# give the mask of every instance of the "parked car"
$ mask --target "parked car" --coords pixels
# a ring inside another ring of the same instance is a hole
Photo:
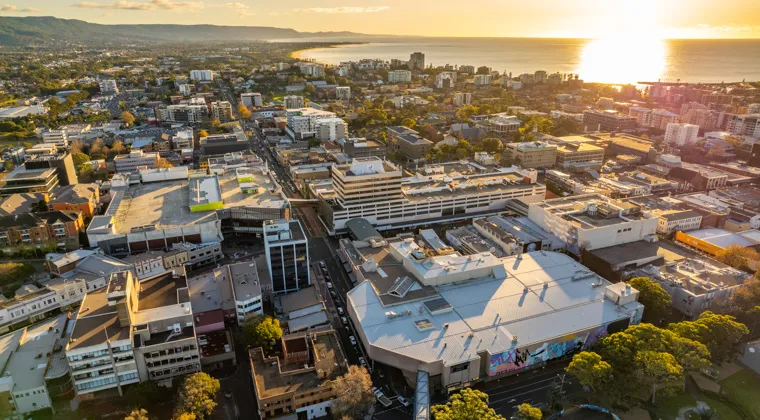
[[[326,282],[328,289],[333,289],[333,284],[329,281]]]
[[[341,320],[344,325],[347,325],[348,323],[347,319],[344,315],[342,318],[341,316]]]
[[[344,315],[344,312],[342,308],[341,307],[337,307],[337,311],[339,315]]]
[[[400,403],[406,407],[408,407],[410,404],[410,402],[403,397],[402,396],[398,396],[398,398],[397,398]]]
[[[330,290],[330,295],[334,298],[338,297],[337,296],[337,295],[334,290]]]
[[[392,403],[384,394],[379,388],[374,387],[373,386],[372,391],[373,394],[376,398],[384,407],[388,407],[392,405]]]
[[[368,366],[366,360],[365,361],[364,357],[359,357],[359,361],[360,365],[368,369]]]
[[[356,346],[357,343],[355,337],[353,336],[349,336],[349,340],[352,345],[355,346]]]

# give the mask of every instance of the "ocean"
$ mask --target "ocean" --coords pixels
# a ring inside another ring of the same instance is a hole
[[[660,80],[664,82],[716,83],[760,80],[760,39],[746,40],[663,40],[640,37],[629,39],[603,39],[597,40],[577,39],[497,38],[445,38],[400,37],[374,39],[367,43],[307,50],[300,53],[301,57],[329,64],[338,64],[344,61],[355,61],[363,58],[396,59],[408,60],[410,54],[419,51],[426,55],[426,65],[462,65],[487,66],[496,71],[517,75],[542,70],[552,73],[575,73],[588,82],[621,83],[651,82]],[[345,42],[351,39],[340,39]]]

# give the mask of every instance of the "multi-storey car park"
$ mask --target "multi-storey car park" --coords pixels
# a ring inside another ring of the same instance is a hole
[[[387,230],[504,213],[515,207],[516,198],[527,202],[541,201],[545,196],[545,186],[536,182],[538,173],[534,170],[522,170],[515,167],[507,168],[487,168],[473,162],[457,163],[453,169],[442,165],[430,168],[412,177],[404,177],[401,169],[387,161],[370,157],[354,159],[348,170],[332,166],[332,184],[319,183],[311,187],[314,195],[318,198],[321,217],[332,235],[339,235],[346,232],[346,221],[356,218],[364,218],[379,230]]]

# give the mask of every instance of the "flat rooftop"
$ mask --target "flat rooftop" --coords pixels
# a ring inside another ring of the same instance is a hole
[[[196,206],[205,204],[214,203],[222,201],[222,195],[218,180],[216,176],[194,176],[189,179],[189,202],[191,206]]]
[[[115,225],[118,233],[129,233],[133,230],[153,225],[158,229],[173,228],[217,220],[217,215],[215,211],[190,212],[189,187],[188,180],[174,181],[140,184],[129,187],[118,202],[111,204],[117,206],[115,211],[109,208],[109,212],[113,212]]]
[[[230,310],[235,309],[232,291],[229,279],[222,279],[227,276],[227,267],[215,268],[210,272],[197,276],[188,278],[187,280],[193,313],[197,314],[219,309]]]
[[[620,310],[615,303],[604,297],[606,287],[615,287],[564,254],[538,251],[502,259],[505,275],[501,278],[483,278],[437,287],[438,296],[424,302],[402,302],[391,308],[385,307],[369,281],[362,282],[348,293],[348,299],[356,314],[355,324],[360,325],[370,344],[424,363],[442,361],[447,366],[471,360],[484,352],[493,355],[518,347],[523,348],[577,331],[582,331],[632,317],[630,311],[642,307],[638,302],[629,303]],[[389,316],[388,311],[393,311],[394,316]]]
[[[26,334],[20,342],[18,347],[14,350],[6,365],[4,373],[12,376],[15,384],[14,391],[26,390],[46,385],[44,379],[50,361],[47,355],[52,354],[56,341],[64,335],[67,318],[67,314],[61,314],[43,322],[27,327]]]
[[[68,345],[67,350],[74,350],[121,340],[130,340],[130,328],[119,324],[116,308],[108,305],[105,287],[86,294],[81,304]]]
[[[752,239],[752,235],[749,235],[743,232],[737,233],[717,228],[710,228],[693,231],[686,232],[686,234],[722,248],[725,248],[731,245],[748,246],[752,246],[757,245],[757,242]]]
[[[258,192],[250,194],[242,192],[235,171],[227,171],[222,175],[219,176],[219,182],[221,189],[222,198],[225,208],[240,207],[265,208],[284,208],[288,206],[288,202],[284,197],[281,192],[278,185],[271,179],[269,175],[265,175],[258,170],[251,170],[250,175],[253,179],[251,184],[258,187]]]
[[[178,304],[188,300],[182,298],[187,296],[186,292],[183,296],[181,289],[187,288],[187,283],[185,277],[181,276],[177,277],[173,277],[171,271],[156,278],[145,281],[140,281],[140,291],[138,297],[138,304],[137,308],[140,312],[144,311]]]
[[[231,264],[228,266],[236,300],[242,301],[250,299],[261,295],[261,287],[257,270],[257,264],[254,260],[249,262],[243,262],[235,264]]]
[[[19,181],[38,180],[42,180],[47,178],[53,174],[57,170],[52,168],[34,169],[26,169],[23,165],[15,169],[2,180],[6,182],[11,181]]]
[[[295,393],[302,394],[320,387],[328,380],[332,380],[346,372],[346,360],[341,348],[340,342],[335,331],[318,333],[310,349],[310,359],[308,365],[313,368],[302,373],[288,373],[303,369],[303,365],[290,367],[284,365],[282,359],[277,363],[272,363],[272,358],[264,359],[261,353],[253,349],[250,354],[253,366],[253,373],[257,398],[261,400],[270,398],[280,395],[289,395]],[[323,371],[327,376],[323,379],[318,377],[317,370]]]

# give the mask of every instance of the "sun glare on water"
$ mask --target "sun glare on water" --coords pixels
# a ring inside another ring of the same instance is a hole
[[[662,77],[667,65],[667,44],[660,36],[660,30],[656,13],[655,0],[640,0],[636,2],[622,1],[608,1],[615,19],[611,19],[610,27],[600,36],[588,42],[582,51],[577,72],[585,81],[609,83],[635,83],[639,81],[656,81]]]

